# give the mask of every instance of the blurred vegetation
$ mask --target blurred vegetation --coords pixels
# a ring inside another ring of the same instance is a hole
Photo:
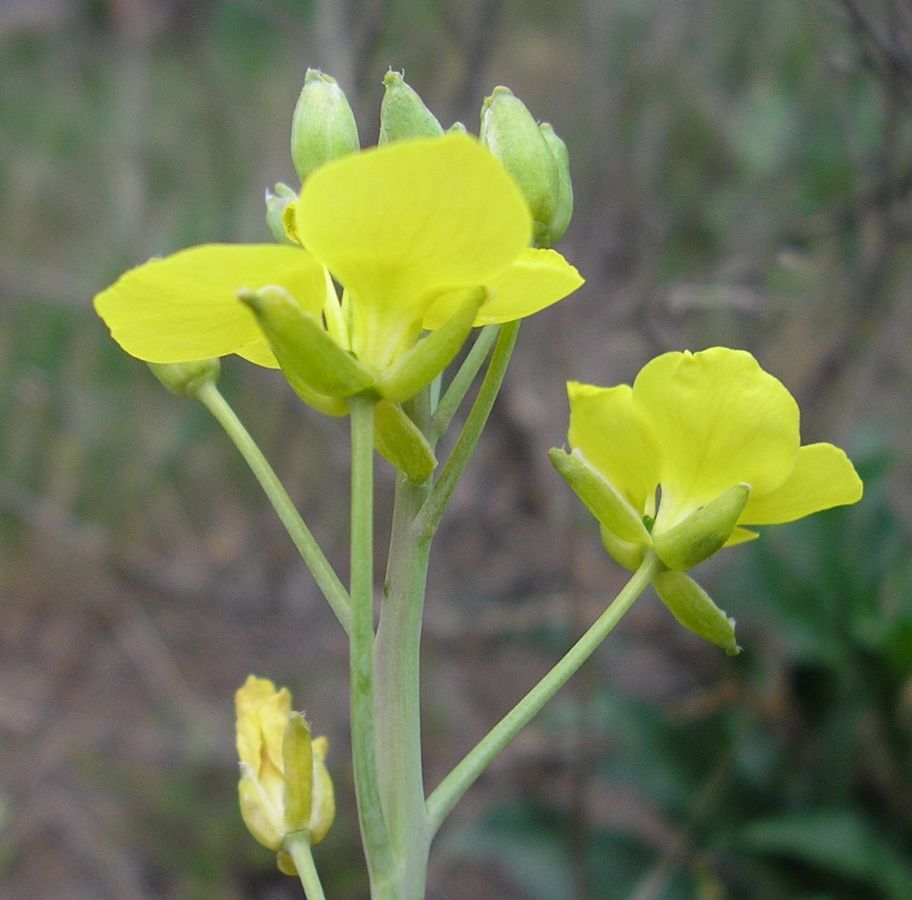
[[[749,4],[709,0],[309,0],[8,0],[0,3],[0,895],[15,897],[231,898],[299,896],[244,832],[236,811],[231,694],[250,670],[288,684],[330,743],[341,816],[318,856],[330,897],[364,896],[347,765],[344,642],[240,461],[202,409],[173,398],[108,339],[89,299],[128,265],[191,243],[265,239],[263,188],[293,176],[286,146],[291,112],[307,65],[336,75],[354,103],[365,145],[374,140],[383,71],[400,67],[442,120],[475,126],[482,96],[504,82],[569,142],[578,208],[563,249],[589,279],[581,295],[529,322],[488,437],[457,499],[434,561],[425,650],[428,783],[432,786],[612,596],[622,576],[600,550],[596,533],[548,469],[544,451],[565,438],[564,380],[625,381],[656,351],[721,343],[749,348],[800,397],[805,441],[829,439],[848,447],[868,478],[864,503],[776,531],[706,567],[700,578],[738,619],[743,655],[730,661],[678,631],[652,598],[639,603],[627,623],[467,799],[434,848],[432,898],[906,898],[912,876],[912,649],[909,343],[912,336],[912,13],[902,0],[774,0]],[[226,364],[225,390],[276,466],[334,561],[345,558],[344,425],[303,411],[278,378],[239,362]]]

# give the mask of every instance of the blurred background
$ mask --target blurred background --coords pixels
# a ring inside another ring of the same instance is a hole
[[[287,147],[291,113],[308,65],[333,73],[352,99],[365,145],[375,142],[384,71],[400,67],[445,125],[458,119],[475,131],[480,103],[495,84],[507,84],[568,141],[578,204],[562,249],[589,280],[577,296],[528,321],[492,422],[434,549],[423,659],[427,782],[431,788],[605,606],[625,576],[601,551],[596,526],[550,468],[545,451],[566,439],[565,380],[620,383],[658,352],[723,343],[752,350],[801,400],[804,441],[831,440],[849,449],[867,483],[863,503],[770,532],[700,568],[699,579],[738,621],[742,655],[731,659],[679,629],[651,594],[467,797],[434,844],[429,897],[534,899],[908,898],[912,889],[912,474],[909,382],[912,360],[912,12],[906,0],[364,0],[0,0],[0,896],[12,898],[295,898],[301,891],[245,833],[237,808],[232,694],[251,671],[285,684],[329,742],[340,815],[316,857],[331,898],[365,898],[348,760],[344,637],[240,459],[202,407],[168,395],[143,366],[117,349],[91,308],[91,296],[133,263],[198,242],[266,240],[262,192],[278,180],[294,181]],[[305,410],[277,375],[234,360],[225,363],[222,388],[278,470],[333,561],[345,570],[347,424]],[[387,514],[393,475],[380,465],[381,523]]]

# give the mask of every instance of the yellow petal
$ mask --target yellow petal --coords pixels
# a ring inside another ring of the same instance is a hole
[[[372,332],[390,330],[394,335],[370,333],[354,349],[361,358],[381,370],[389,360],[382,358],[391,344],[399,341],[402,330],[421,317],[437,296],[447,290],[484,284],[507,266],[529,242],[531,223],[528,209],[516,185],[490,153],[467,136],[453,135],[438,138],[403,141],[336,160],[317,169],[308,179],[295,206],[295,231],[302,243],[322,261],[351,294],[356,304],[377,309],[380,318],[370,322]]]
[[[245,772],[239,781],[239,803],[242,817],[251,835],[261,844],[271,850],[279,850],[284,836],[284,824],[281,810],[275,806],[256,779]]]
[[[259,335],[254,341],[239,348],[234,352],[239,356],[251,362],[263,367],[272,368],[280,368],[279,364],[272,351],[265,336]]]
[[[579,449],[589,463],[605,476],[641,516],[654,514],[654,496],[659,477],[659,462],[655,445],[636,413],[633,403],[631,388],[627,385],[605,388],[571,382],[567,385],[570,404],[569,442],[574,449]]]
[[[569,263],[556,251],[531,248],[526,248],[508,267],[486,282],[489,299],[481,308],[473,323],[475,327],[491,324],[499,324],[529,316],[561,300],[579,288],[584,282],[577,269]],[[424,317],[423,328],[437,329],[454,313],[459,303],[459,296],[448,294],[439,298]]]
[[[750,353],[726,348],[714,348],[694,354],[674,352],[663,354],[647,364],[638,375],[633,386],[634,404],[652,426],[661,459],[661,501],[655,530],[668,529],[694,509],[714,499],[733,484],[746,483],[758,495],[782,485],[794,465],[799,445],[799,414],[797,404],[786,388],[774,377],[763,371]]]
[[[759,537],[759,533],[737,526],[725,544],[726,547],[734,546],[755,540]]]
[[[822,510],[859,501],[863,493],[863,485],[852,463],[841,449],[827,442],[800,447],[795,466],[786,481],[773,491],[756,497],[752,495],[739,521],[751,525],[779,524],[792,521]]]
[[[211,358],[242,351],[246,357],[258,362],[263,356],[258,346],[260,335],[253,315],[235,298],[238,288],[256,289],[271,283],[284,286],[304,309],[319,315],[325,292],[323,271],[310,254],[291,246],[210,244],[193,247],[163,258],[152,260],[126,272],[113,285],[95,297],[95,309],[108,326],[113,337],[129,354],[149,362],[168,363]]]
[[[257,774],[261,769],[265,755],[278,771],[282,771],[282,740],[291,709],[291,696],[286,687],[277,691],[272,681],[250,675],[245,683],[235,694],[237,741],[239,760]]]

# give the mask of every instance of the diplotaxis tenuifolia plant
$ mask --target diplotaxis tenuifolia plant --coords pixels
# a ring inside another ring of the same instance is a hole
[[[342,91],[331,77],[310,70],[293,117],[292,156],[302,187],[277,186],[267,196],[267,219],[277,244],[200,245],[140,264],[95,298],[96,309],[125,351],[147,362],[166,387],[205,403],[246,459],[348,636],[354,785],[372,896],[378,900],[416,900],[424,895],[429,846],[444,819],[480,774],[592,653],[650,584],[681,624],[731,653],[737,652],[732,622],[686,572],[719,549],[757,536],[745,526],[776,524],[861,498],[862,485],[845,453],[830,444],[800,445],[798,407],[787,389],[744,351],[719,348],[663,355],[644,366],[632,385],[604,388],[570,382],[570,451],[552,450],[553,464],[599,521],[606,551],[634,574],[613,602],[571,649],[428,795],[424,794],[420,740],[419,649],[430,545],[500,389],[522,319],[564,299],[583,283],[578,271],[551,247],[569,225],[573,201],[566,146],[547,124],[539,124],[509,89],[497,87],[483,105],[478,139],[458,123],[446,130],[396,71],[386,76],[378,147],[361,150],[356,123]],[[310,900],[324,896],[311,848],[326,835],[336,810],[329,772],[341,764],[292,707],[289,692],[252,675],[236,695],[241,813],[255,839],[276,853],[280,870],[299,877]],[[300,399],[327,416],[349,416],[351,431],[351,534],[348,584],[337,575],[269,465],[217,388],[220,357],[230,355],[280,370]],[[386,587],[375,622],[373,506],[374,449],[398,470]],[[437,446],[479,375],[482,380],[450,454],[438,465]],[[448,367],[471,338],[475,340],[454,373]]]

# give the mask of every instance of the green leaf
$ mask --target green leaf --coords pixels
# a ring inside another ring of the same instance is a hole
[[[865,818],[848,811],[835,811],[785,815],[755,822],[742,831],[741,843],[748,850],[785,856],[839,876],[854,879],[879,889],[892,900],[905,900],[909,895],[909,887],[912,883],[912,867],[879,829]]]

